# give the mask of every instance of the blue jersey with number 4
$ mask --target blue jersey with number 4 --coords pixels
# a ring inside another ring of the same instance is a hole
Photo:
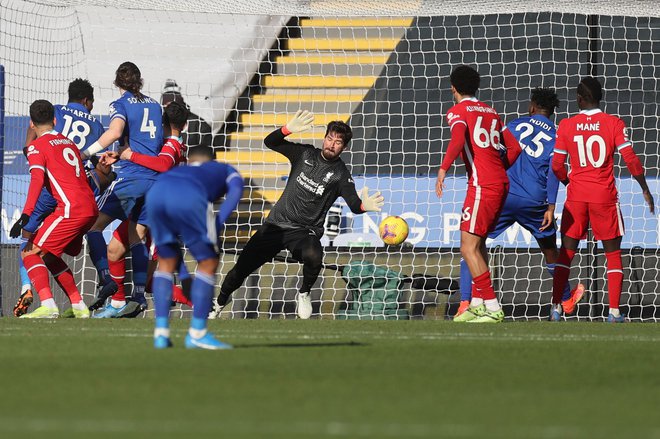
[[[525,198],[540,204],[549,203],[553,205],[556,201],[558,186],[558,181],[551,169],[551,164],[556,136],[556,128],[553,122],[541,115],[534,115],[519,118],[507,124],[506,128],[516,137],[523,151],[513,165],[507,172],[510,183],[509,193]]]
[[[136,98],[132,93],[126,91],[120,98],[111,103],[110,108],[111,121],[117,118],[124,120],[125,124],[124,132],[119,141],[122,145],[127,143],[133,152],[154,156],[157,156],[163,144],[162,117],[162,109],[159,102],[147,96],[140,99]],[[130,161],[121,161],[114,167],[118,177],[128,177],[155,178],[157,172],[144,167]]]
[[[86,150],[92,144],[97,141],[104,131],[103,126],[100,121],[90,114],[86,107],[79,103],[68,103],[67,105],[55,105],[55,113],[56,123],[54,130],[59,132],[66,137],[73,141],[81,152]]]

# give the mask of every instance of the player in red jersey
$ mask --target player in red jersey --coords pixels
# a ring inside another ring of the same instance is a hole
[[[451,132],[451,139],[437,177],[436,192],[439,198],[443,193],[446,173],[460,153],[462,157],[469,176],[467,193],[462,212],[461,231],[461,252],[473,277],[473,291],[470,306],[456,321],[467,321],[479,323],[496,323],[504,321],[504,314],[494,292],[487,262],[486,238],[489,232],[494,230],[508,193],[509,180],[505,170],[515,161],[522,149],[513,135],[505,129],[502,133],[503,125],[496,111],[474,97],[479,87],[480,77],[477,71],[468,66],[463,65],[454,69],[450,76],[452,93],[456,104],[446,113]]]
[[[615,150],[620,152],[631,174],[638,182],[650,211],[654,214],[654,202],[644,175],[644,169],[629,140],[624,122],[617,117],[605,113],[598,108],[603,94],[601,84],[594,77],[585,77],[577,87],[577,103],[581,113],[560,122],[555,147],[552,168],[559,180],[568,185],[561,223],[562,245],[557,263],[553,286],[551,320],[559,321],[562,313],[561,294],[570,273],[570,266],[580,240],[585,238],[590,223],[595,238],[602,241],[608,266],[607,276],[609,287],[609,322],[622,323],[625,317],[618,311],[623,279],[622,261],[620,249],[624,228],[613,171]],[[565,167],[566,157],[570,157],[571,171],[569,176]]]
[[[44,185],[58,203],[55,211],[45,218],[42,225],[32,237],[22,252],[23,262],[32,283],[40,298],[41,306],[31,313],[23,315],[19,318],[55,318],[60,315],[49,284],[48,270],[52,274],[59,286],[64,290],[71,302],[74,316],[80,318],[89,318],[89,311],[82,300],[71,271],[61,257],[64,252],[72,256],[78,255],[82,247],[82,238],[94,223],[98,215],[98,211],[94,195],[88,183],[79,150],[74,142],[54,130],[55,123],[54,108],[50,102],[43,100],[36,100],[30,107],[30,125],[38,137],[27,146],[26,152],[31,178],[26,202],[21,217],[12,228],[11,235],[18,235],[23,226],[27,223]]]
[[[100,162],[111,165],[119,159],[134,162],[146,168],[160,172],[164,172],[185,161],[186,146],[182,143],[181,132],[185,128],[189,111],[182,103],[172,102],[166,106],[163,118],[163,131],[166,137],[160,152],[156,157],[131,151],[130,146],[118,153],[114,152],[106,152]],[[134,317],[144,310],[138,302],[136,309],[128,309],[124,281],[126,271],[125,264],[125,256],[128,249],[128,220],[125,220],[115,231],[108,247],[108,256],[109,270],[112,281],[101,290],[90,309],[95,309],[103,305],[108,296],[112,296],[110,304],[104,311],[95,315],[96,318]]]

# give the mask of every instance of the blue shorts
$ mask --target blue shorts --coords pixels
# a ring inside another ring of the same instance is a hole
[[[33,211],[27,224],[23,228],[26,232],[33,233],[37,230],[45,218],[53,212],[57,205],[56,199],[44,188],[41,192],[35,205],[34,211]]]
[[[207,200],[206,195],[198,185],[183,178],[164,178],[158,179],[146,197],[146,208],[148,217],[159,219],[154,221],[150,228],[152,239],[158,250],[159,256],[166,258],[177,257],[180,240],[187,246],[194,258],[198,261],[218,257],[217,246],[217,236],[215,228],[215,217],[212,204]]]
[[[496,238],[508,228],[516,222],[531,233],[537,240],[556,236],[556,229],[554,221],[552,225],[543,231],[539,231],[543,221],[544,214],[547,209],[547,205],[539,203],[535,201],[509,193],[506,199],[503,209],[496,226],[495,230],[488,235],[489,238]]]
[[[151,178],[137,177],[119,177],[114,180],[98,200],[98,207],[101,212],[115,219],[122,220],[129,219],[139,224],[148,225],[146,209],[144,209],[144,196],[154,183],[155,180]]]

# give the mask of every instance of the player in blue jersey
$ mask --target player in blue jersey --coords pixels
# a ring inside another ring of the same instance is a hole
[[[93,108],[94,98],[94,88],[87,80],[78,78],[70,83],[68,89],[68,104],[54,106],[56,123],[54,129],[73,141],[82,153],[103,134],[104,129],[100,121],[90,114]],[[29,220],[23,227],[21,242],[19,249],[19,272],[21,277],[22,287],[19,299],[14,308],[14,315],[18,317],[27,311],[33,299],[33,295],[29,278],[23,264],[20,253],[33,233],[37,230],[44,218],[54,211],[57,203],[51,194],[44,188],[41,193]],[[90,186],[97,196],[105,189],[114,177],[109,167],[108,167],[91,160],[85,163],[85,168]],[[36,137],[34,130],[28,128],[26,136],[26,146],[30,144]]]
[[[507,124],[506,128],[514,135],[525,153],[520,155],[518,159],[507,171],[510,184],[509,192],[496,228],[488,237],[495,238],[516,222],[530,232],[535,238],[545,258],[547,271],[553,277],[558,254],[554,213],[559,181],[550,169],[556,136],[556,127],[550,119],[559,103],[556,93],[550,88],[536,88],[532,92],[529,108],[529,116],[521,117]],[[472,291],[472,278],[465,262],[462,259],[460,273],[461,305],[453,320],[458,322],[469,321],[471,316],[468,310]],[[584,286],[579,283],[572,292],[567,282],[561,302],[567,315],[572,314],[585,292]]]
[[[159,348],[171,347],[169,324],[169,313],[173,288],[173,274],[182,257],[181,243],[185,245],[198,263],[194,281],[191,288],[191,297],[193,304],[193,315],[185,342],[186,348],[217,349],[227,349],[232,347],[215,339],[207,330],[207,318],[211,309],[216,273],[219,261],[217,245],[218,232],[241,200],[243,189],[243,181],[239,173],[231,166],[214,161],[212,148],[205,146],[197,146],[188,151],[188,166],[180,166],[162,174],[147,194],[146,205],[148,217],[159,218],[151,224],[152,237],[159,253],[158,267],[153,276],[152,286],[155,308],[154,347]],[[214,218],[213,203],[226,196],[220,207],[218,215]]]
[[[144,196],[156,179],[157,172],[130,161],[121,161],[115,168],[117,178],[99,199],[100,215],[88,235],[91,259],[97,269],[102,287],[99,297],[108,297],[115,292],[108,293],[107,289],[116,289],[116,284],[108,277],[108,248],[101,232],[115,219],[123,220],[130,219],[129,238],[132,258],[134,289],[132,298],[142,309],[146,309],[146,300],[144,296],[147,275],[148,253],[144,241],[147,223],[146,214],[144,207]],[[157,156],[163,143],[162,120],[162,109],[159,102],[141,93],[143,82],[139,68],[131,62],[124,62],[117,68],[114,84],[120,89],[121,97],[110,104],[110,114],[111,120],[107,131],[83,155],[95,154],[107,148],[117,141],[122,145],[129,144],[133,152],[153,156]],[[104,303],[96,301],[90,309],[95,309]]]

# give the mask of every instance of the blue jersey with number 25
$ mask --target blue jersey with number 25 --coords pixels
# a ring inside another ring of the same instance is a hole
[[[118,117],[125,121],[125,128],[122,137],[119,141],[122,145],[127,143],[134,152],[153,156],[157,156],[163,144],[162,117],[162,109],[159,102],[147,96],[140,99],[136,98],[132,93],[126,91],[120,98],[111,103],[110,108],[111,121]],[[115,167],[115,171],[119,177],[128,177],[155,178],[157,172],[144,167],[130,161],[120,161]]]
[[[69,103],[65,105],[55,105],[55,112],[56,124],[54,129],[75,143],[78,148],[81,152],[86,150],[90,145],[97,141],[104,131],[104,129],[100,121],[90,114],[86,107],[79,103]]]
[[[516,137],[523,151],[513,165],[507,172],[510,183],[509,193],[526,198],[539,204],[549,203],[553,205],[556,201],[558,186],[558,181],[551,169],[551,164],[556,136],[556,128],[553,122],[541,115],[534,115],[519,118],[507,124],[506,128]]]

